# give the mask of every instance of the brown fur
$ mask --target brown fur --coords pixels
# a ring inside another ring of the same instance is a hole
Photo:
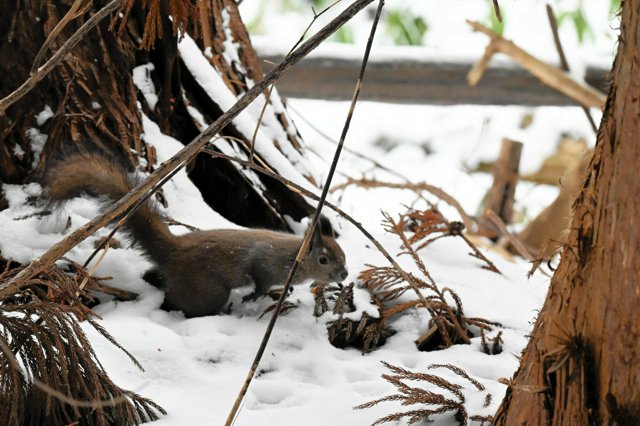
[[[179,236],[173,236],[159,214],[146,202],[124,225],[136,242],[140,244],[156,266],[144,276],[146,280],[165,289],[165,308],[182,310],[189,317],[216,314],[225,306],[232,288],[254,283],[256,297],[265,294],[271,286],[284,284],[302,241],[302,237],[280,232],[259,229],[247,230],[234,230],[224,229],[197,231]],[[114,202],[130,191],[133,185],[124,168],[115,162],[96,155],[86,154],[76,154],[59,162],[46,172],[45,183],[48,197],[55,201],[65,200],[84,192],[97,196],[105,196]],[[347,277],[344,253],[335,240],[328,221],[323,218],[321,225],[315,230],[310,250],[294,278],[294,284],[311,279],[326,282],[340,282]]]

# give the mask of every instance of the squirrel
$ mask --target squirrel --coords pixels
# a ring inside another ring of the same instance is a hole
[[[164,309],[182,311],[187,318],[218,314],[226,304],[232,288],[253,284],[256,290],[244,299],[254,299],[268,292],[271,286],[284,284],[295,259],[303,238],[292,234],[262,229],[249,229],[245,230],[227,229],[200,230],[181,235],[173,235],[158,211],[147,201],[122,225],[155,266],[143,276],[149,283],[165,291]],[[52,164],[45,172],[44,181],[45,195],[53,202],[60,202],[85,193],[112,201],[117,201],[134,187],[135,179],[130,176],[126,167],[115,160],[96,154],[74,154]],[[340,282],[348,276],[344,252],[338,244],[328,219],[323,217],[314,231],[309,250],[293,279],[293,285],[309,280],[328,282]]]

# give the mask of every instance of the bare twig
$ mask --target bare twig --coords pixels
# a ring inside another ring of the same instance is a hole
[[[372,23],[371,32],[366,46],[361,68],[354,92],[351,104],[336,151],[317,206],[309,227],[299,249],[295,261],[290,270],[282,292],[266,330],[258,351],[242,387],[226,420],[226,426],[232,425],[242,402],[262,357],[278,316],[281,310],[295,274],[304,258],[323,207],[344,144],[362,85],[367,63],[380,16],[384,5],[384,0],[379,0],[377,11]]]
[[[87,275],[86,275],[76,291],[76,297],[78,297],[85,287],[90,278],[95,272],[104,259],[108,251],[109,247],[109,237],[105,241],[104,250],[98,259],[96,263],[92,266],[91,270],[87,271]],[[85,268],[87,265],[85,263]]]
[[[374,159],[348,147],[344,147],[344,150],[354,156],[365,160],[371,163],[376,167],[403,180],[408,182],[410,180],[400,173],[380,163]],[[323,138],[333,144],[337,144],[337,142],[326,133],[308,119],[289,103],[286,107],[292,111],[304,122]]]
[[[493,0],[493,11],[494,11],[496,15],[496,20],[497,18],[498,22],[502,23],[502,13],[500,13],[500,5],[498,4],[498,0]]]
[[[519,239],[508,230],[506,225],[500,217],[492,210],[485,211],[486,218],[490,220],[499,230],[502,236],[506,237],[507,239],[523,258],[531,262],[534,258],[530,251],[529,251]]]
[[[87,287],[90,290],[96,291],[113,296],[119,300],[127,301],[131,301],[137,299],[138,293],[128,291],[113,287],[100,282],[94,279],[95,280],[89,280]]]
[[[167,225],[174,226],[181,226],[186,228],[191,232],[197,231],[201,230],[197,227],[178,221],[171,217],[165,215],[164,220]]]
[[[266,94],[264,103],[263,105],[252,136],[249,158],[249,162],[253,162],[255,151],[255,143],[259,129],[263,119],[264,114],[268,105],[274,88],[274,83],[269,88]],[[317,20],[321,16],[342,0],[337,0],[318,13],[317,14],[312,6],[312,9],[314,16],[303,33],[298,40],[289,51],[287,55],[290,54],[302,43],[312,26]]]
[[[569,65],[564,52],[559,36],[556,17],[552,7],[548,2],[546,8],[547,15],[551,29],[554,40],[554,43],[559,57],[561,68],[565,71],[569,71]]]
[[[14,91],[0,101],[0,116],[4,115],[7,108],[20,99],[36,86],[39,82],[55,68],[87,34],[92,29],[119,6],[121,0],[113,0],[95,14],[73,34],[53,56],[42,66],[35,70],[23,84]]]
[[[90,0],[76,0],[68,11],[50,33],[37,54],[32,66],[30,73],[33,73],[41,64],[48,49],[53,41],[65,26],[70,22],[86,12],[91,5],[92,1]]]
[[[366,188],[382,188],[405,189],[415,191],[426,191],[434,195],[453,207],[459,214],[466,228],[469,230],[473,229],[473,220],[464,210],[458,201],[453,197],[440,188],[429,184],[425,182],[413,183],[398,183],[386,182],[368,179],[350,179],[345,182],[331,188],[331,192],[343,189],[350,185],[357,185]]]
[[[606,99],[605,95],[589,85],[575,81],[565,72],[541,61],[520,48],[512,42],[505,39],[477,21],[466,21],[473,29],[489,36],[491,40],[480,63],[473,67],[467,78],[469,84],[474,87],[482,77],[492,55],[499,52],[507,55],[538,78],[544,83],[570,97],[580,104],[589,107],[603,108]]]
[[[559,35],[557,24],[557,20],[555,14],[551,5],[547,3],[546,8],[548,18],[554,40],[554,43],[560,59],[561,69],[569,73],[570,68],[563,49]],[[584,106],[581,106],[591,126],[594,133],[597,133],[597,126],[588,108]]]
[[[333,210],[357,228],[376,248],[398,272],[404,280],[408,283],[424,306],[428,307],[429,303],[422,294],[419,288],[416,287],[413,280],[407,272],[402,269],[395,259],[370,232],[351,216],[337,206],[325,200],[325,205]],[[258,172],[266,175],[279,181],[291,189],[308,197],[317,201],[321,200],[319,196],[301,186],[296,184],[281,176],[254,163],[221,153],[207,148],[204,151],[211,156],[228,160],[250,168]]]
[[[502,23],[502,17],[498,0],[492,0],[495,14],[496,18],[497,18],[498,22]]]
[[[460,232],[458,235],[462,238],[473,251],[471,254],[472,257],[475,257],[485,262],[486,265],[482,266],[482,268],[492,271],[499,274],[502,274],[500,270],[490,261],[464,233]]]
[[[265,96],[265,100],[264,102],[259,116],[252,136],[250,148],[249,159],[250,163],[254,161],[255,149],[255,144],[256,140],[265,112],[270,100],[275,84],[271,84]]]
[[[30,277],[41,271],[56,260],[73,247],[129,209],[148,192],[154,190],[162,179],[189,163],[211,139],[227,125],[273,82],[282,76],[287,69],[300,60],[329,36],[343,24],[374,0],[356,0],[356,1],[313,36],[304,43],[275,68],[261,81],[244,94],[232,107],[170,159],[163,163],[160,167],[125,196],[105,210],[103,214],[95,218],[46,251],[41,257],[35,259],[24,269],[10,281],[0,286],[0,297],[4,295],[23,284]],[[116,6],[119,0],[113,0]]]
[[[448,233],[445,235],[458,236],[472,249],[473,253],[469,254],[481,260],[486,263],[482,268],[501,274],[501,272],[477,247],[464,233],[464,225],[460,222],[453,221],[453,222],[448,221],[439,211],[435,205],[431,204],[431,209],[439,215],[441,221],[446,225]]]

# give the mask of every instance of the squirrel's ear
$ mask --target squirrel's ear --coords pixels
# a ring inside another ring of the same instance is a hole
[[[335,238],[335,232],[331,223],[327,217],[321,215],[319,218],[317,226],[318,226],[322,235],[330,237]]]

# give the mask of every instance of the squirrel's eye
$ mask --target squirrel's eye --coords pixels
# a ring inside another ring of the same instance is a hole
[[[328,264],[329,261],[327,257],[325,256],[320,256],[319,259],[319,263],[324,265]]]

